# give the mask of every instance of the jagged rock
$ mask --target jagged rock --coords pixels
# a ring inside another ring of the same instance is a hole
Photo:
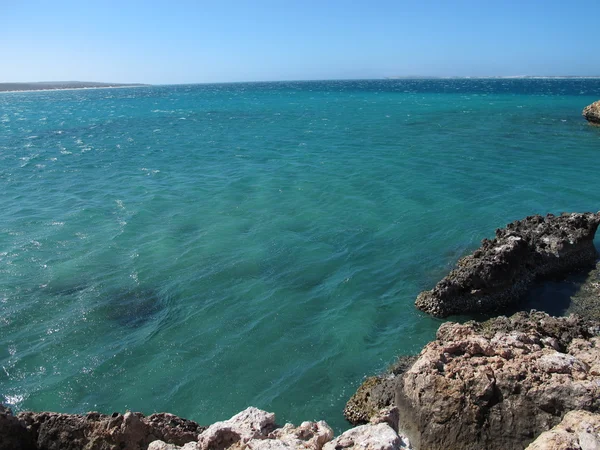
[[[182,450],[289,450],[296,449],[321,450],[324,444],[333,438],[333,430],[324,422],[303,422],[298,428],[289,423],[280,428],[276,428],[274,414],[250,407],[226,421],[218,422],[212,425],[198,437],[198,442],[190,443],[183,447]],[[150,443],[149,450],[177,450],[181,447],[171,447],[161,441]]]
[[[219,450],[229,448],[234,444],[239,444],[242,449],[241,444],[246,444],[253,439],[265,439],[272,430],[276,429],[275,420],[275,415],[258,409],[253,407],[250,407],[245,410],[237,414],[228,420],[211,424],[198,438],[198,450]]]
[[[528,446],[526,450],[596,450],[600,449],[600,415],[590,413],[586,411],[571,411],[565,415],[564,419],[556,426],[552,429],[541,434],[533,443]]]
[[[362,425],[351,429],[345,432],[340,436],[325,445],[322,450],[339,450],[343,449],[354,450],[398,450],[411,448],[407,438],[399,436],[390,426],[384,423],[374,424]]]
[[[167,413],[155,414],[147,417],[140,413],[128,412],[124,415],[117,413],[109,416],[93,412],[84,415],[64,414],[48,412],[35,413],[30,411],[19,414],[16,418],[28,434],[28,438],[36,444],[33,448],[40,450],[109,450],[123,448],[134,450],[145,450],[151,442],[159,439],[173,444],[182,445],[188,442],[196,440],[198,433],[205,429],[194,422]],[[2,433],[0,441],[4,441],[5,437]]]
[[[13,415],[11,410],[0,404],[0,450],[36,450],[35,441],[33,437],[22,423]]]
[[[402,377],[397,387],[396,400],[400,414],[400,427],[411,439],[416,448],[431,450],[452,448],[458,450],[524,448],[537,435],[558,424],[568,411],[581,409],[594,412],[600,408],[600,324],[573,316],[556,318],[543,313],[517,313],[510,318],[500,317],[483,323],[471,322],[460,324],[449,322],[441,325],[437,333],[437,339],[426,346],[415,363]]]
[[[394,431],[399,432],[398,425],[399,427],[399,409],[395,406],[390,406],[381,410],[370,418],[370,424],[376,425],[381,423],[385,423],[389,425]]]
[[[600,124],[600,101],[597,101],[584,108],[582,115],[591,123]]]
[[[397,382],[396,377],[405,372],[416,360],[416,356],[401,356],[396,362],[385,374],[368,378],[363,382],[354,395],[350,398],[345,407],[343,412],[346,419],[354,425],[365,424],[369,422],[373,416],[380,414],[380,411],[393,405],[395,388]]]
[[[295,427],[291,424],[287,424],[283,427],[275,430],[268,435],[268,440],[276,440],[286,445],[291,449],[302,449],[321,450],[324,444],[332,440],[334,435],[333,430],[329,427],[327,423],[323,421],[317,422],[303,422],[299,427]],[[256,447],[251,444],[256,441],[250,441],[249,449],[256,449],[269,448],[260,446],[266,441],[260,441]]]
[[[480,248],[471,254],[459,260],[455,268],[430,291],[424,291],[419,294],[415,303],[418,308],[437,317],[444,317],[454,314],[485,313],[500,311],[518,300],[535,279],[557,276],[586,265],[593,265],[597,257],[597,253],[593,243],[594,236],[600,221],[600,213],[573,213],[556,216],[550,214],[544,217],[538,215],[508,224],[506,228],[496,230],[496,237],[492,240],[484,239]]]

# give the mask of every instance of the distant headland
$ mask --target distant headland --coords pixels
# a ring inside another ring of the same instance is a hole
[[[116,83],[94,82],[70,81],[62,81],[58,82],[12,82],[0,83],[0,92],[21,91],[53,90],[70,89],[110,88],[125,87],[135,87],[148,86],[150,85],[135,83]]]

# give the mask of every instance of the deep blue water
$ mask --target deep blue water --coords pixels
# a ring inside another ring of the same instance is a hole
[[[364,377],[382,370],[399,355],[415,353],[432,338],[440,322],[417,311],[412,304],[419,291],[432,287],[458,259],[507,222],[536,213],[599,210],[600,128],[589,126],[581,116],[582,107],[600,98],[600,80],[388,80],[202,85],[1,94],[0,106],[0,400],[16,408],[75,412],[139,410],[148,413],[165,410],[205,423],[227,418],[250,404],[276,413],[280,422],[324,419],[337,428],[344,427],[341,408]]]

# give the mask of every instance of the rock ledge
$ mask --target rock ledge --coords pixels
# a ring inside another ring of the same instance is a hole
[[[600,213],[564,213],[558,217],[551,214],[544,217],[538,215],[508,224],[505,229],[498,229],[493,240],[484,239],[480,248],[457,262],[456,267],[431,290],[420,293],[415,301],[416,307],[436,317],[446,317],[454,314],[487,313],[501,311],[511,304],[516,302],[527,290],[535,279],[559,276],[576,268],[594,264],[597,254],[593,240],[600,221]]]

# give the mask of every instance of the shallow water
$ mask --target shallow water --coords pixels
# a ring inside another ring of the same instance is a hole
[[[0,344],[0,399],[16,408],[75,412],[139,410],[147,413],[166,410],[204,424],[223,419],[250,405],[277,412],[279,422],[324,419],[337,428],[346,427],[340,410],[363,378],[385,368],[396,356],[415,353],[432,338],[440,322],[417,311],[412,304],[419,291],[433,286],[458,259],[507,222],[535,213],[600,210],[597,167],[600,128],[588,126],[580,115],[583,107],[600,97],[600,80],[393,80],[365,81],[230,84],[1,94],[0,108]]]

